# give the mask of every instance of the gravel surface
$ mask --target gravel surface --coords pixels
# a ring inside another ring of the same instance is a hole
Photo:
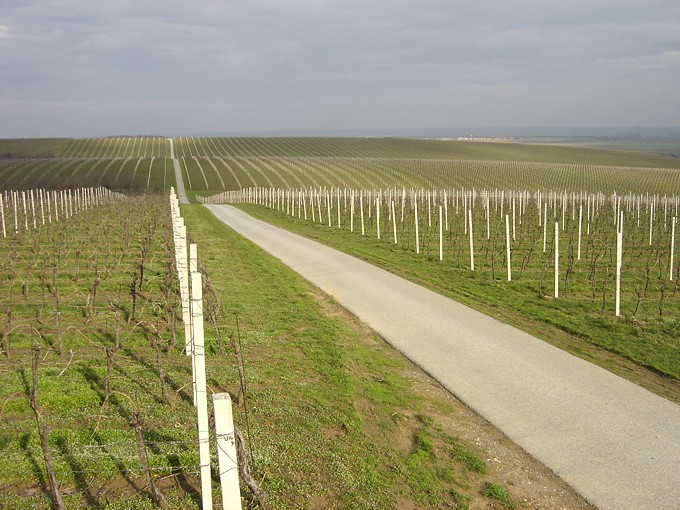
[[[564,480],[589,501],[602,509],[680,509],[680,407],[600,368],[564,352],[521,331],[403,279],[340,252],[255,219],[231,206],[206,206],[222,221],[272,254],[336,300],[478,413]]]

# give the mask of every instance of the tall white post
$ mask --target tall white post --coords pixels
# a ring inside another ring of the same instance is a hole
[[[577,260],[580,261],[581,259],[581,251],[582,229],[582,225],[583,209],[582,205],[580,205],[579,210],[579,218],[578,233],[577,254]]]
[[[355,196],[354,192],[352,192],[350,202],[350,232],[354,232],[354,206]]]
[[[332,226],[331,217],[332,200],[332,196],[330,194],[327,190],[326,195],[328,223],[329,228],[330,227]]]
[[[676,231],[677,217],[673,217],[672,222],[671,238],[670,257],[670,265],[669,280],[673,281],[674,264],[675,244],[675,235]],[[4,222],[3,224],[3,234],[4,232]]]
[[[543,253],[545,253],[547,248],[547,207],[548,205],[547,200],[544,206],[543,228]]]
[[[395,204],[394,200],[391,201],[392,215],[393,233],[395,246],[397,243],[397,232],[396,221]]]
[[[47,205],[48,219],[49,224],[53,223],[52,222],[51,204],[50,199],[50,193],[49,191],[45,191],[45,200]]]
[[[24,215],[25,226],[25,230],[28,230],[28,222],[27,205],[26,194],[23,190],[21,194],[22,195],[22,199]]]
[[[0,218],[2,226],[2,230],[3,238],[7,237],[6,236],[5,218],[4,211],[4,207],[3,198],[1,194],[0,195]]]
[[[376,197],[376,216],[377,234],[377,238],[380,239],[380,234],[381,236],[380,229],[380,199]]]
[[[442,206],[439,206],[439,260],[442,261],[443,259],[443,210]]]
[[[474,250],[473,235],[472,208],[468,209],[469,227],[469,233],[470,255],[470,260],[471,270],[473,271],[475,270],[474,261]]]
[[[37,227],[35,212],[35,207],[34,192],[31,188],[30,193],[30,200],[31,204],[32,220],[33,228],[36,229]]]
[[[180,285],[180,294],[182,305],[183,318],[185,333],[185,352],[187,356],[191,355],[192,349],[191,344],[192,340],[191,331],[191,316],[189,302],[189,272],[187,256],[187,239],[186,228],[183,223],[183,219],[179,218],[180,222],[179,229],[178,274]]]
[[[202,291],[202,274],[194,271],[191,275],[191,297],[192,339],[195,375],[197,419],[198,424],[199,458],[200,466],[202,509],[212,509],[212,493],[209,443],[209,426],[207,401],[205,360]]]
[[[512,239],[514,240],[516,236],[516,200],[514,196],[513,195],[512,202]]]
[[[509,220],[509,216],[507,215],[505,216],[506,236],[506,249],[507,271],[507,281],[512,281],[511,258],[510,232]]]
[[[215,426],[218,458],[223,510],[232,510],[241,509],[241,503],[236,446],[235,430],[233,422],[232,405],[230,395],[226,393],[218,393],[213,395],[213,404],[215,419]]]
[[[623,211],[620,215],[619,225],[617,229],[617,249],[616,272],[616,286],[615,309],[615,317],[620,317],[621,280],[622,255],[623,233]]]
[[[41,214],[41,221],[42,225],[45,225],[45,215],[44,211],[43,194],[43,189],[40,189],[38,193],[39,193],[40,206]]]
[[[363,190],[360,195],[360,210],[361,228],[362,236],[366,235],[365,234],[364,210],[363,203]]]
[[[653,235],[653,230],[654,210],[654,202],[651,203],[651,204],[649,216],[650,221],[649,224],[649,243],[650,247],[652,245]]]
[[[554,245],[554,293],[554,297],[557,298],[559,297],[559,222],[555,222]]]
[[[414,208],[415,230],[416,252],[418,254],[420,253],[419,244],[419,234],[418,213],[418,209],[417,205],[418,201],[416,196],[414,202]]]
[[[12,195],[12,200],[14,216],[14,230],[16,234],[18,231],[18,216],[17,209],[18,195],[15,191]]]

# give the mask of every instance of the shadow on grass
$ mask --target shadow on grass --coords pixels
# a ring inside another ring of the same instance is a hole
[[[77,459],[73,455],[66,441],[62,436],[56,439],[56,445],[58,450],[70,468],[77,488],[80,493],[82,493],[88,507],[95,509],[102,509],[101,505],[93,493],[84,475],[84,471],[83,467]]]
[[[22,450],[25,452],[31,466],[31,470],[38,482],[39,487],[44,495],[51,497],[51,495],[48,489],[46,479],[45,479],[41,465],[35,457],[29,446],[31,433],[23,433],[20,437],[19,444]]]

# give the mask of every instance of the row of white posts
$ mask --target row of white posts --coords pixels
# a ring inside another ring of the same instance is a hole
[[[29,230],[29,225],[34,229],[38,228],[38,224],[43,225],[58,221],[62,218],[66,219],[76,214],[108,201],[122,197],[123,195],[109,190],[103,187],[61,190],[55,190],[33,189],[25,191],[5,190],[0,196],[0,223],[3,238],[7,237],[7,231],[13,229],[15,234],[22,230]]]
[[[484,210],[488,240],[490,236],[490,212],[493,206],[505,219],[507,280],[512,281],[511,240],[515,240],[516,222],[522,223],[522,216],[531,200],[535,200],[538,213],[539,226],[543,226],[543,252],[547,252],[549,208],[554,217],[561,217],[562,221],[555,221],[554,240],[554,297],[559,298],[559,230],[565,230],[567,211],[571,207],[571,220],[576,222],[576,209],[578,214],[577,260],[581,260],[581,248],[585,221],[586,235],[590,235],[590,222],[609,201],[616,217],[617,247],[615,314],[620,317],[621,277],[624,212],[636,217],[639,228],[641,208],[649,217],[649,244],[651,245],[656,211],[663,208],[664,228],[671,219],[671,236],[669,281],[674,279],[675,234],[680,197],[664,195],[626,195],[610,194],[562,193],[538,191],[534,193],[497,190],[397,190],[352,190],[248,188],[243,190],[225,192],[208,197],[197,197],[203,203],[253,203],[283,211],[292,216],[308,219],[308,205],[312,221],[325,222],[332,226],[332,207],[337,209],[337,227],[341,226],[341,203],[344,198],[345,210],[349,200],[350,220],[349,229],[354,232],[355,201],[359,207],[362,237],[365,233],[364,203],[371,217],[371,207],[376,217],[376,235],[380,239],[380,205],[385,202],[389,210],[387,216],[392,223],[394,243],[397,244],[396,209],[401,201],[401,222],[404,223],[404,210],[407,200],[413,206],[416,253],[420,253],[419,218],[419,202],[426,204],[428,224],[432,224],[432,209],[439,207],[439,259],[443,260],[443,228],[449,229],[449,205],[458,213],[460,208],[463,212],[465,232],[469,237],[470,269],[475,270],[473,226],[472,216],[475,200],[481,200]],[[322,216],[322,203],[328,212]],[[507,201],[508,214],[503,213]]]
[[[194,404],[197,411],[199,454],[202,504],[203,509],[212,509],[211,462],[209,448],[210,443],[205,358],[202,289],[202,275],[198,269],[197,245],[192,243],[187,246],[187,231],[180,213],[178,197],[171,187],[170,200],[177,272],[180,284],[180,293],[185,331],[185,347],[187,356],[191,356],[192,362]],[[224,510],[240,509],[241,505],[235,432],[230,397],[228,393],[213,394],[213,404],[215,419],[215,431],[223,506]]]

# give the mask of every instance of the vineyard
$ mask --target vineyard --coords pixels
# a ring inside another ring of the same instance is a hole
[[[680,196],[669,196],[569,193],[450,189],[428,190],[346,190],[280,190],[259,188],[215,195],[201,200],[208,202],[242,204],[249,212],[318,239],[429,286],[460,301],[468,302],[494,315],[512,310],[518,324],[525,328],[532,322],[553,327],[574,337],[573,345],[562,346],[572,351],[581,349],[581,342],[600,348],[676,381],[680,378],[680,292],[680,261],[675,240]],[[677,390],[655,389],[677,400]],[[622,233],[620,242],[621,258],[617,260],[617,231]]]
[[[0,508],[164,508],[200,508],[202,495],[191,363],[185,352],[185,338],[168,199],[164,196],[104,194],[90,190],[61,192],[49,215],[32,222],[31,209],[19,202],[17,229],[12,222],[2,242],[0,292],[2,352],[0,367]],[[203,276],[207,384],[211,393],[227,391],[235,396],[236,421],[245,429],[255,478],[261,481],[271,508],[301,508],[312,498],[330,503],[341,499],[359,508],[393,508],[396,501],[412,501],[421,506],[457,505],[498,493],[507,498],[504,476],[488,468],[485,459],[503,455],[495,448],[470,445],[446,416],[470,414],[463,406],[453,407],[448,395],[420,395],[414,388],[414,368],[373,337],[364,338],[348,326],[325,316],[308,286],[234,234],[227,232],[198,205],[185,208],[190,236],[203,247],[198,265]],[[516,494],[553,499],[559,489],[571,503],[579,499],[542,474],[544,496],[516,477]],[[236,344],[246,361],[249,390],[239,396],[240,378],[235,355]],[[473,433],[487,445],[496,444],[478,424]],[[404,445],[381,439],[387,429],[391,437],[404,436]],[[62,506],[57,505],[52,487],[58,487]],[[254,507],[255,499],[246,495],[244,504]],[[264,277],[267,289],[254,284]]]
[[[518,144],[386,139],[150,137],[0,141],[0,254],[0,329],[4,359],[0,365],[0,508],[47,508],[51,506],[45,444],[51,448],[52,470],[68,508],[151,508],[154,503],[146,472],[174,508],[200,507],[199,458],[191,364],[184,352],[184,326],[169,205],[165,191],[176,185],[173,161],[178,161],[189,197],[201,202],[234,203],[254,215],[336,247],[498,317],[625,376],[673,400],[680,401],[680,259],[675,238],[680,204],[680,161],[637,153]],[[448,423],[452,403],[416,392],[411,379],[414,369],[375,339],[366,340],[336,317],[335,305],[221,225],[200,205],[183,206],[190,237],[199,242],[206,316],[206,367],[209,392],[239,394],[240,382],[235,352],[242,339],[251,390],[236,401],[236,422],[245,426],[254,473],[274,508],[323,507],[341,499],[358,508],[390,508],[400,501],[415,505],[460,507],[515,476],[495,474],[494,453],[469,444]],[[533,494],[518,481],[509,489],[515,496]],[[408,435],[401,446],[385,437]],[[147,453],[147,470],[139,450]]]
[[[428,140],[314,138],[205,138],[116,137],[110,138],[34,142],[0,141],[0,182],[3,189],[57,188],[62,189],[89,186],[105,186],[111,189],[162,190],[176,185],[172,162],[176,157],[182,170],[184,183],[190,194],[238,190],[253,187],[294,188],[320,187],[382,189],[388,187],[506,189],[535,191],[539,189],[580,192],[680,194],[680,162],[673,159],[628,152],[505,143],[488,143]]]

